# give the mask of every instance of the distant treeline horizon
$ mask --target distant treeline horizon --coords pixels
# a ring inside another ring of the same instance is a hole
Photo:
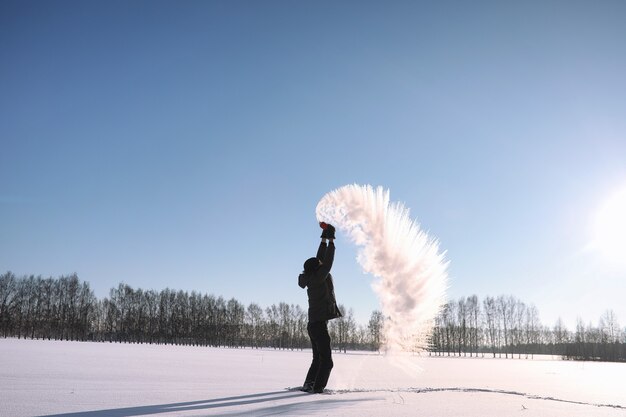
[[[299,305],[280,302],[264,308],[254,302],[246,306],[234,298],[227,300],[220,296],[165,288],[161,291],[136,289],[124,283],[110,289],[108,297],[96,298],[88,282],[80,280],[76,274],[52,278],[30,275],[18,277],[11,272],[0,275],[0,337],[108,342],[191,345],[244,348],[304,349],[311,347],[307,332],[307,310]],[[546,326],[539,322],[539,312],[533,304],[529,306],[512,296],[485,297],[481,302],[475,294],[445,303],[435,321],[428,346],[421,346],[434,355],[491,356],[527,358],[535,354],[561,355],[564,359],[585,360],[626,361],[626,329],[621,328],[612,310],[608,310],[600,317],[597,327],[578,319],[575,331],[569,331],[560,319],[552,326]],[[380,311],[373,311],[367,324],[360,324],[355,321],[353,310],[340,305],[343,317],[329,322],[329,329],[335,350],[379,350],[384,348],[384,324],[386,319]]]

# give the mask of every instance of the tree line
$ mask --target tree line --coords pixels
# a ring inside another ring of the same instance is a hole
[[[481,302],[478,297],[474,295],[469,297],[463,297],[445,304],[436,319],[431,339],[430,353],[436,355],[456,355],[460,356],[487,355],[509,358],[531,357],[535,354],[561,355],[564,359],[583,360],[626,361],[626,328],[621,328],[613,310],[607,310],[600,318],[597,326],[586,324],[579,317],[575,331],[568,330],[560,317],[552,328],[540,323],[538,309],[533,305],[528,305],[512,296],[485,297]]]
[[[227,300],[220,296],[168,289],[160,291],[137,289],[123,283],[110,290],[108,297],[98,299],[86,281],[81,281],[76,274],[54,278],[46,278],[31,276],[16,277],[12,272],[0,275],[0,335],[4,337],[110,342],[173,344],[225,347],[267,347],[279,349],[300,349],[311,347],[307,331],[307,311],[300,306],[283,302],[264,308],[254,302],[246,306],[234,298]],[[372,350],[379,349],[382,321],[377,319],[379,312],[367,327],[359,325],[355,322],[353,310],[339,306],[344,316],[329,323],[329,332],[337,349]]]
[[[108,296],[101,299],[95,296],[88,283],[80,280],[76,274],[54,278],[28,276],[16,277],[11,271],[0,276],[0,335],[4,337],[111,342],[197,345],[201,346],[300,349],[311,347],[307,332],[307,311],[300,306],[283,302],[264,308],[256,303],[245,305],[233,298],[227,300],[220,296],[168,289],[160,291],[137,289],[123,283],[111,289]],[[601,317],[598,325],[585,324],[579,319],[575,331],[569,331],[560,319],[551,327],[540,324],[537,307],[526,304],[512,296],[487,297],[481,301],[475,295],[446,303],[435,320],[429,348],[432,355],[528,357],[537,354],[556,354],[568,359],[626,361],[626,329],[621,329],[614,313],[610,309]],[[384,344],[384,315],[379,311],[373,311],[366,325],[356,323],[353,310],[340,306],[344,317],[328,322],[334,348],[342,350],[379,350]]]

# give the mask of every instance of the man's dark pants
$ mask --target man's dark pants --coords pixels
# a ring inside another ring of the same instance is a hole
[[[330,342],[330,338],[327,327],[327,321],[319,322],[308,322],[307,329],[311,341],[313,354],[313,359],[306,377],[305,383],[309,383],[314,382],[314,388],[317,392],[323,390],[327,384],[333,365]]]

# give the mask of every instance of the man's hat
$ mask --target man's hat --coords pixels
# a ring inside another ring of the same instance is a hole
[[[306,272],[310,272],[314,271],[319,267],[320,263],[318,259],[319,258],[313,257],[308,259],[307,259],[304,264],[304,271]]]

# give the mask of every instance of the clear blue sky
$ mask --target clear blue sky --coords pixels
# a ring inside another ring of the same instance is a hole
[[[328,191],[352,182],[390,187],[392,199],[404,202],[426,230],[438,237],[450,260],[450,296],[511,294],[538,307],[543,321],[551,326],[559,315],[572,328],[577,316],[595,323],[607,308],[614,309],[622,325],[626,324],[626,268],[586,249],[593,234],[592,217],[606,198],[626,183],[626,3],[622,1],[437,2],[143,1],[4,1],[0,3],[0,271],[48,276],[77,272],[102,297],[121,281],[141,288],[197,290],[266,306],[281,301],[306,305],[306,294],[295,284],[304,260],[315,253],[320,231],[314,219],[316,202]],[[340,236],[334,273],[339,301],[354,308],[357,318],[364,323],[378,302],[355,261],[356,249]]]

